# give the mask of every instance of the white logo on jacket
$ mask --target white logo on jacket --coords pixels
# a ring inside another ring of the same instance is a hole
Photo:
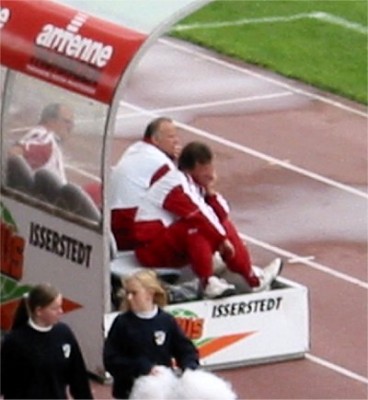
[[[71,353],[71,345],[69,344],[63,344],[62,349],[64,354],[64,358],[69,358]]]
[[[163,345],[165,341],[166,337],[166,333],[163,331],[155,331],[154,333],[155,343],[159,346]]]

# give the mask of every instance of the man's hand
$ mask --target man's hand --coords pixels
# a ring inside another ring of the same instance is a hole
[[[230,241],[229,239],[225,239],[220,245],[218,250],[219,250],[221,257],[225,260],[233,258],[235,255],[235,249],[233,245]]]
[[[212,195],[216,194],[215,186],[217,181],[217,175],[216,171],[213,171],[211,175],[208,175],[207,179],[204,183],[204,187],[207,195]]]

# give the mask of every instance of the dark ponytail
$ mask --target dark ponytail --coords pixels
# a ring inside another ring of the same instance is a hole
[[[27,302],[26,298],[29,294],[24,294],[15,312],[15,314],[12,323],[11,330],[13,330],[21,327],[26,325],[29,318],[27,307]]]
[[[34,315],[36,308],[40,307],[42,308],[47,306],[53,302],[60,293],[57,289],[49,284],[38,284],[22,297],[14,316],[11,330],[24,326],[28,323],[28,319]]]

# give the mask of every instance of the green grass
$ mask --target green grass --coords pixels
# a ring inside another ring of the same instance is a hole
[[[179,26],[190,24],[198,24],[200,26],[185,30],[173,30],[173,35],[235,58],[273,70],[285,76],[305,82],[319,88],[351,99],[364,104],[368,103],[367,90],[367,32],[368,2],[364,0],[263,0],[259,1],[247,0],[218,0],[208,5],[180,22]],[[300,13],[322,12],[346,24],[353,23],[361,30],[315,18],[303,18],[289,21],[245,24],[210,28],[201,24],[273,17],[289,17]]]

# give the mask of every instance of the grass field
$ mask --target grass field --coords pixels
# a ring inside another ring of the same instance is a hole
[[[297,79],[333,93],[338,94],[364,104],[368,102],[367,91],[367,32],[368,2],[364,0],[258,0],[217,0],[207,5],[178,24],[172,32],[173,35],[238,59],[270,69],[290,78]]]

